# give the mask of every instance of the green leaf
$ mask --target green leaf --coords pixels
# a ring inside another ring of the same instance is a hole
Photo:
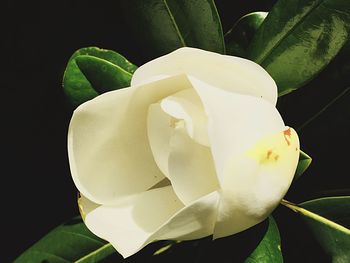
[[[73,106],[77,106],[82,103],[95,97],[104,92],[113,90],[129,86],[132,75],[137,67],[128,61],[121,55],[113,51],[101,49],[94,47],[78,49],[72,56],[69,61],[66,68],[63,80],[63,87],[66,95]]]
[[[345,263],[350,262],[350,228],[346,228],[350,226],[350,196],[342,196],[340,197],[329,197],[321,198],[305,202],[298,206],[285,201],[283,204],[302,215],[308,225],[316,238],[327,253],[332,256],[332,263]]]
[[[253,12],[241,17],[225,35],[226,50],[227,54],[236,56],[247,57],[247,49],[256,32],[266,17],[268,13],[266,12]]]
[[[87,229],[85,225],[79,217],[77,217],[59,226],[50,232],[16,259],[13,263],[36,263],[40,262],[61,263],[71,263],[69,262],[84,263],[97,262],[116,252],[112,246],[94,235]]]
[[[131,0],[123,0],[124,12],[131,18],[128,21],[140,39],[142,43],[147,49],[147,53],[151,53],[151,56],[156,57],[170,52],[178,48],[186,46],[195,47],[220,53],[225,53],[225,49],[220,18],[213,0],[151,0],[147,1]]]
[[[89,81],[97,92],[102,93],[121,87],[127,87],[130,83],[132,74],[126,71],[120,67],[114,64],[102,59],[92,56],[86,55],[82,55],[75,58],[76,63],[81,71],[84,75]]]
[[[243,262],[248,263],[272,263],[270,262],[276,263],[283,262],[283,259],[281,251],[281,242],[278,227],[275,221],[271,215],[268,220],[269,224],[267,231],[265,235],[259,244],[249,257]]]
[[[298,88],[316,76],[333,58],[339,51],[347,40],[350,28],[350,1],[346,0],[307,0],[303,1],[287,0],[279,0],[269,13],[254,38],[249,48],[249,58],[260,64],[267,70],[277,83],[279,90],[279,95],[284,95]]]
[[[299,159],[297,168],[295,173],[294,180],[299,178],[307,169],[311,163],[312,162],[312,158],[304,152],[302,151],[300,151]]]

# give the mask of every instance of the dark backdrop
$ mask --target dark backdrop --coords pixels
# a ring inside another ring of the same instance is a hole
[[[62,76],[67,62],[71,54],[80,47],[93,46],[114,50],[124,55],[135,64],[140,65],[150,59],[145,51],[146,47],[136,40],[125,24],[125,19],[138,19],[123,16],[117,1],[108,0],[92,1],[83,0],[37,1],[10,1],[6,2],[9,12],[7,44],[9,45],[5,52],[7,59],[5,75],[5,91],[1,96],[4,109],[1,115],[3,119],[2,135],[2,190],[4,207],[1,212],[2,228],[1,237],[6,244],[0,255],[0,262],[9,262],[54,227],[78,213],[76,202],[76,190],[70,176],[66,148],[66,137],[69,120],[72,112],[67,106],[61,86]],[[329,115],[326,125],[320,121],[306,127],[300,134],[304,149],[314,157],[314,164],[305,176],[292,187],[288,197],[293,201],[299,201],[312,197],[314,193],[328,187],[335,188],[344,187],[347,183],[345,177],[338,174],[346,167],[344,157],[334,157],[334,150],[340,150],[333,144],[333,138],[337,136],[343,146],[350,147],[345,135],[349,133],[349,112],[345,116],[342,108],[333,107],[333,115]],[[332,97],[325,89],[309,88],[302,97],[300,91],[281,99],[279,106],[288,124],[296,127],[317,111]],[[252,11],[270,10],[271,1],[236,1],[230,6],[228,1],[216,1],[222,19],[225,33],[240,16]],[[290,212],[280,208],[276,215],[280,221],[284,247],[301,238],[293,229],[301,224],[297,216],[292,223],[285,224],[283,218],[292,216]],[[293,262],[294,257],[301,253],[298,247],[286,252],[287,262]],[[328,153],[336,164],[336,168],[325,165]],[[334,94],[338,91],[336,87],[330,87]],[[306,255],[304,259],[309,263],[308,258],[314,258]],[[340,134],[334,131],[342,130],[345,134]],[[306,242],[311,246],[313,239]],[[317,252],[318,248],[315,244],[313,248]],[[330,175],[321,177],[321,173]]]

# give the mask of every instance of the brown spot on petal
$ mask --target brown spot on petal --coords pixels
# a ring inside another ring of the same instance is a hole
[[[290,146],[291,142],[290,143],[291,135],[291,129],[289,128],[282,133],[284,133],[284,137],[288,146]]]
[[[272,154],[272,150],[268,150],[267,152],[267,156],[266,156],[268,160]]]
[[[279,155],[277,155],[274,157],[274,158],[276,162],[279,158]]]

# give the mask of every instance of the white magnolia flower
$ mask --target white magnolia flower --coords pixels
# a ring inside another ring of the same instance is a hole
[[[264,220],[278,204],[289,188],[297,165],[299,153],[299,141],[296,132],[285,125],[275,106],[277,99],[277,88],[275,82],[262,67],[246,59],[223,55],[192,48],[182,48],[139,67],[133,75],[131,87],[109,92],[83,104],[75,110],[70,125],[68,140],[68,148],[71,171],[75,183],[81,194],[79,203],[86,226],[96,235],[108,241],[125,257],[130,256],[152,241],[165,239],[186,240],[201,238],[210,235],[216,238],[228,236],[244,230]]]

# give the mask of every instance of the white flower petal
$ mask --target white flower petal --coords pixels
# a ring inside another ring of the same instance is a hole
[[[237,93],[245,94],[263,98],[275,105],[277,100],[277,87],[274,81],[266,71],[259,65],[251,61],[242,58],[222,55],[215,53],[194,48],[185,47],[177,50],[169,54],[151,61],[138,68],[135,72],[132,78],[132,85],[136,85],[148,82],[168,76],[180,74],[184,73],[190,75],[216,87]]]
[[[75,183],[80,192],[94,202],[102,204],[113,203],[121,196],[140,192],[146,190],[163,179],[165,177],[154,161],[147,135],[147,111],[150,104],[155,103],[165,97],[189,86],[186,76],[182,75],[165,79],[141,86],[123,89],[103,94],[83,104],[76,109],[71,120],[68,137],[68,151],[72,176]]]
[[[251,96],[232,93],[212,86],[195,78],[190,77],[193,86],[202,100],[205,110],[208,116],[208,131],[210,143],[217,174],[221,184],[225,175],[224,170],[229,163],[232,156],[237,156],[253,146],[258,140],[266,136],[283,130],[285,126],[279,113],[275,107],[270,103],[263,99]]]
[[[170,180],[174,190],[182,202],[188,204],[205,195],[218,189],[218,183],[211,153],[210,149],[205,145],[209,145],[207,129],[207,118],[199,97],[193,88],[180,91],[162,100],[160,104],[154,104],[150,106],[148,118],[148,133],[153,154],[158,165]]]
[[[186,128],[176,127],[170,141],[169,170],[169,178],[173,187],[175,192],[183,203],[188,204],[201,197],[211,192],[218,190],[219,185],[210,148],[197,143],[189,137],[185,129]]]
[[[218,192],[213,192],[205,196],[204,196],[185,207],[179,211],[173,216],[161,227],[158,230],[147,242],[152,242],[152,240],[164,240],[168,239],[173,240],[190,240],[202,238],[213,234],[214,228],[217,215],[219,200],[219,196]]]
[[[238,156],[232,156],[230,163],[225,172],[226,176],[223,181],[218,216],[213,238],[218,238],[234,234],[244,230],[264,220],[280,202],[283,197],[286,193],[292,181],[297,166],[299,155],[299,140],[295,131],[288,127],[286,130],[266,137],[260,140],[250,149],[244,153]]]
[[[166,98],[161,101],[161,106],[164,111],[174,118],[185,121],[185,126],[188,134],[192,139],[201,144],[206,146],[210,146],[209,141],[207,129],[207,117],[200,99],[195,90],[191,86],[191,89],[186,89],[178,92]]]
[[[86,225],[96,235],[108,241],[125,257],[131,256],[149,243],[156,240],[169,239],[185,240],[199,238],[212,234],[217,213],[218,199],[218,194],[214,192],[198,200],[189,206],[185,207],[177,197],[171,187],[164,187],[144,192],[126,199],[118,205],[110,206],[101,205],[94,208],[90,201],[82,197],[79,202]]]
[[[169,174],[168,167],[168,160],[170,149],[170,138],[173,132],[172,122],[173,118],[163,111],[159,103],[155,103],[150,106],[148,110],[147,125],[148,136],[151,149],[155,160],[159,168],[163,173],[167,178]]]
[[[148,238],[173,215],[184,206],[174,193],[171,187],[165,187],[148,191],[125,198],[118,204],[111,206],[102,205],[90,210],[92,203],[83,198],[79,201],[85,223],[90,230],[96,235],[108,241],[125,257],[129,256],[135,253],[144,246]]]

